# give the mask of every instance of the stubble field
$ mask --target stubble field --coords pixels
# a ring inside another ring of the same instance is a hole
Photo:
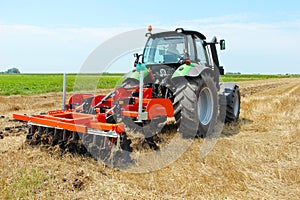
[[[188,151],[183,154],[180,158],[168,166],[157,171],[137,174],[120,171],[109,168],[90,158],[85,158],[67,154],[62,157],[58,154],[29,146],[24,144],[25,134],[21,132],[10,133],[5,127],[20,126],[18,122],[11,121],[12,113],[21,113],[34,114],[61,107],[61,95],[56,93],[28,96],[0,96],[0,129],[5,137],[0,140],[0,199],[120,199],[262,199],[298,199],[300,194],[300,78],[282,78],[280,79],[273,79],[239,82],[242,98],[240,121],[237,123],[226,125],[214,148],[206,157],[202,158],[199,155],[200,148],[203,143],[203,138],[195,139]],[[106,93],[110,90],[98,90],[99,93]]]

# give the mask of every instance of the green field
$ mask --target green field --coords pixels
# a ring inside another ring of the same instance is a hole
[[[62,91],[63,85],[63,74],[19,74],[17,75],[0,75],[0,95],[4,96],[21,94],[22,95],[28,95]],[[100,88],[114,88],[118,82],[122,78],[122,74],[116,74],[110,75],[106,74],[102,75],[87,75],[67,74],[67,92],[73,91],[92,90]]]
[[[10,75],[0,74],[0,95],[4,96],[13,95],[26,95],[39,94],[53,92],[58,92],[62,91],[63,75],[61,74],[22,74]],[[113,88],[121,82],[123,74],[109,74],[108,73],[99,75],[91,74],[87,75],[70,74],[67,75],[67,92],[75,91],[79,91],[92,90],[102,88]],[[237,75],[234,74],[230,75],[226,75],[222,76],[221,81],[227,82],[232,81],[236,82],[253,80],[257,80],[273,78],[281,78],[300,77],[300,75]]]

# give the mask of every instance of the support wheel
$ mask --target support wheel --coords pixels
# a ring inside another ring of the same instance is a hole
[[[236,85],[232,91],[231,89],[231,93],[227,96],[226,116],[225,121],[227,123],[233,122],[237,122],[239,118],[240,110],[240,91],[238,86]]]

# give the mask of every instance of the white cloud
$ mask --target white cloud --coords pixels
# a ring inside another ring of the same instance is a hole
[[[76,72],[88,55],[90,53],[101,43],[111,37],[127,30],[124,28],[60,28],[59,29],[25,25],[0,25],[0,72],[10,67],[19,67],[24,72],[56,72],[69,71]]]
[[[215,35],[220,39],[225,39],[227,44],[227,50],[220,53],[220,59],[228,71],[240,71],[244,73],[283,73],[287,72],[294,73],[300,73],[299,67],[300,59],[298,55],[298,44],[300,44],[300,21],[283,21],[275,23],[268,23],[254,22],[250,19],[257,18],[248,14],[238,14],[204,19],[185,21],[180,21],[177,25],[167,26],[160,25],[160,27],[153,27],[154,31],[159,28],[173,30],[177,27],[181,27],[202,32],[206,35],[209,41]],[[0,25],[0,72],[10,67],[19,67],[22,72],[76,72],[80,67],[91,52],[103,42],[112,37],[123,32],[136,29],[141,27],[91,28],[49,28],[25,25]]]
[[[194,24],[221,24],[230,22],[231,23],[243,22],[248,21],[256,17],[255,15],[248,13],[238,13],[240,14],[223,15],[225,16],[209,17],[200,19],[188,20],[182,20],[178,22],[181,24],[183,24],[187,26],[190,26]]]
[[[271,23],[267,23],[253,22],[245,16],[243,20],[240,21],[241,17],[232,15],[218,18],[213,18],[188,21],[185,21],[186,27],[190,29],[198,30],[206,35],[209,41],[215,34],[220,39],[225,39],[227,44],[227,50],[224,52],[220,52],[221,61],[225,66],[228,71],[240,71],[244,73],[300,73],[300,58],[298,55],[298,44],[300,44],[300,21],[283,21]],[[213,20],[215,23],[210,24]]]

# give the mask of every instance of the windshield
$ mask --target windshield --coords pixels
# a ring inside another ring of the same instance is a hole
[[[177,63],[185,54],[186,49],[185,44],[185,39],[183,35],[181,36],[171,36],[155,38],[149,38],[144,51],[143,62],[147,64],[151,64],[170,63]]]

